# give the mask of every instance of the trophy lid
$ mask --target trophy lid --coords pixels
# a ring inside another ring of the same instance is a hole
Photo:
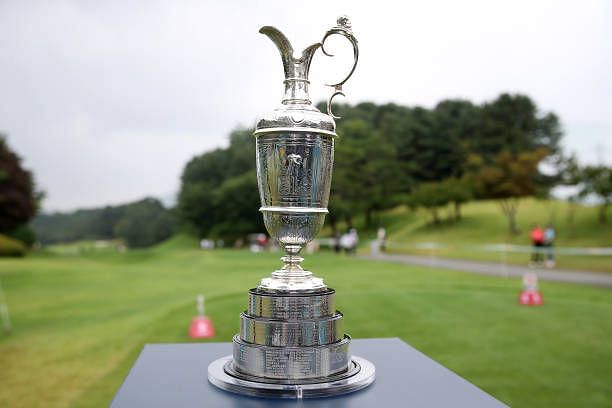
[[[300,57],[296,58],[291,44],[284,34],[274,27],[270,26],[263,26],[259,32],[269,37],[275,44],[280,52],[284,70],[285,80],[285,90],[281,106],[258,121],[254,134],[278,131],[307,130],[336,136],[334,119],[338,118],[331,113],[331,101],[337,95],[343,95],[342,86],[350,77],[354,71],[357,63],[358,55],[357,41],[352,33],[350,23],[347,17],[343,16],[337,19],[337,25],[327,31],[321,42],[313,44],[304,49]],[[338,83],[326,85],[333,87],[334,91],[328,101],[327,114],[320,112],[311,102],[309,92],[309,82],[308,78],[311,61],[316,51],[320,48],[326,56],[333,56],[324,49],[325,40],[332,34],[339,34],[344,36],[353,44],[354,54],[354,64],[348,76]]]

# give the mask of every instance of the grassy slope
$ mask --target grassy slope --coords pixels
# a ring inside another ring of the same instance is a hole
[[[576,206],[573,226],[568,221],[569,204],[563,201],[524,199],[519,206],[517,221],[522,234],[514,236],[509,235],[506,218],[502,214],[498,204],[493,201],[471,202],[462,208],[463,219],[458,222],[443,222],[438,225],[430,224],[430,214],[423,210],[412,212],[404,207],[399,207],[382,214],[380,220],[387,229],[389,240],[398,245],[391,250],[395,252],[418,253],[432,255],[432,251],[415,248],[414,244],[434,242],[442,244],[444,248],[434,250],[433,255],[500,262],[505,255],[505,262],[525,265],[530,257],[525,253],[510,253],[504,254],[484,251],[481,246],[486,244],[507,243],[521,245],[530,245],[529,230],[532,224],[537,223],[543,226],[551,222],[557,230],[556,246],[571,247],[612,247],[612,207],[609,212],[609,224],[603,226],[597,222],[597,209],[593,207]],[[581,269],[612,272],[612,256],[589,256],[563,255],[557,254],[557,263],[559,268]],[[366,239],[372,239],[375,233],[367,231],[360,235]],[[363,226],[359,219],[356,226]]]
[[[107,405],[145,342],[187,342],[186,330],[194,311],[195,295],[201,292],[207,295],[207,312],[214,320],[218,334],[214,341],[229,341],[238,328],[238,313],[246,307],[246,289],[278,264],[278,254],[254,254],[232,251],[204,252],[183,247],[190,242],[181,237],[153,250],[121,254],[89,253],[85,256],[43,255],[17,260],[0,260],[0,278],[6,291],[15,329],[11,335],[0,335],[0,406],[60,406],[97,407]],[[390,264],[374,263],[328,254],[319,254],[308,258],[307,265],[324,276],[329,284],[339,290],[338,307],[346,314],[346,330],[357,338],[398,336],[512,406],[608,406],[612,403],[611,368],[612,298],[607,290],[550,283],[542,283],[547,305],[537,310],[515,305],[519,282],[512,280]]]

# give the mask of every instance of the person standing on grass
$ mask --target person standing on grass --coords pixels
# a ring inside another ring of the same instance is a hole
[[[544,242],[544,232],[540,226],[536,224],[531,231],[530,237],[533,245],[532,260],[533,263],[536,264],[540,263],[542,259],[541,249],[542,249]]]
[[[547,251],[547,258],[545,264],[547,268],[554,268],[555,264],[555,260],[553,247],[556,233],[552,225],[549,224],[544,232],[544,245]]]
[[[350,230],[341,236],[340,241],[342,247],[346,254],[351,254],[355,253],[358,243],[358,236],[357,232],[355,228],[351,228]]]
[[[384,252],[386,248],[386,231],[384,227],[380,227],[377,231],[377,235],[378,247],[380,251]]]

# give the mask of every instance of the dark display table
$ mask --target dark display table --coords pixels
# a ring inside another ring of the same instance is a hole
[[[376,407],[504,407],[504,404],[397,338],[354,340],[351,344],[352,354],[366,358],[376,365],[376,380],[371,386],[356,393],[330,398],[295,400],[275,400],[240,396],[220,390],[207,381],[207,368],[212,361],[232,353],[231,343],[165,344],[152,344],[146,345],[112,402],[112,408],[155,407],[291,407],[301,406],[345,408]]]

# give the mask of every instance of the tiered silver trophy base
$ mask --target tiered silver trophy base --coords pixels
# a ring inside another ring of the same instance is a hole
[[[220,358],[209,365],[208,378],[211,383],[225,390],[254,396],[292,398],[320,397],[348,393],[365,387],[374,381],[375,371],[373,364],[364,359],[349,354],[350,337],[344,334],[342,328],[342,314],[335,310],[335,290],[327,288],[308,292],[288,292],[268,291],[261,289],[250,289],[248,310],[241,314],[240,333],[233,338],[233,355]]]

